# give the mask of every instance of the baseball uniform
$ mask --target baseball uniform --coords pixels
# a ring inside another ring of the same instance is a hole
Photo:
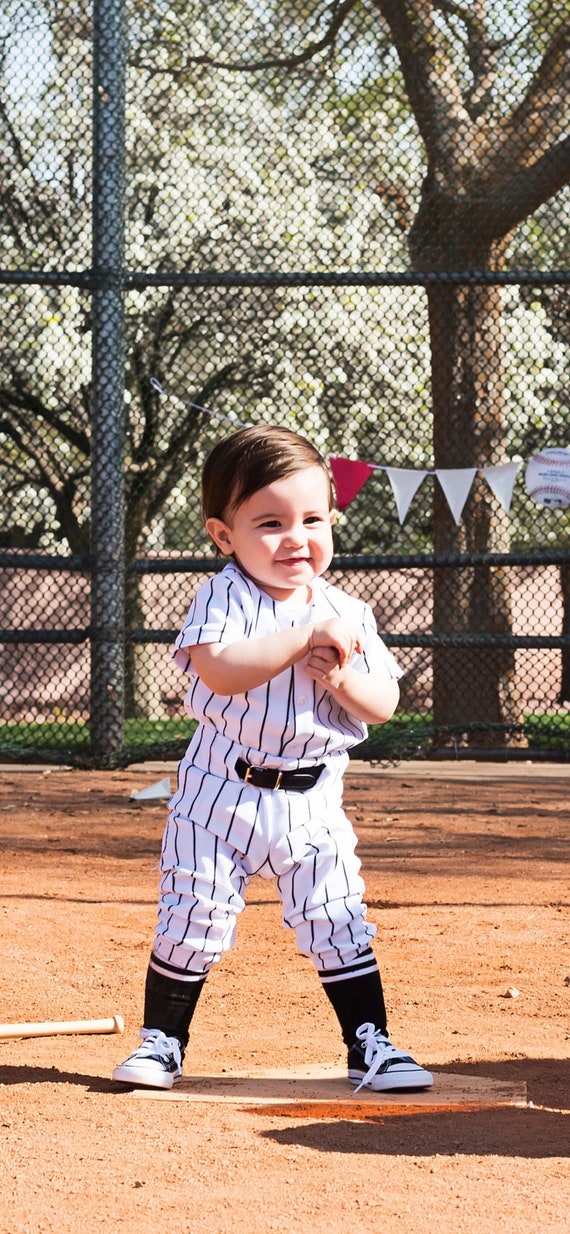
[[[201,980],[234,941],[237,915],[243,910],[245,885],[253,874],[275,878],[283,909],[284,924],[294,929],[299,950],[311,958],[322,982],[335,982],[378,969],[370,945],[376,928],[366,920],[354,831],[342,808],[342,777],[348,761],[348,750],[366,737],[366,725],[347,713],[324,687],[310,678],[302,660],[262,685],[232,697],[211,692],[192,665],[192,646],[207,643],[232,643],[267,636],[292,626],[342,617],[358,630],[362,649],[350,662],[357,671],[401,676],[401,669],[378,635],[371,607],[320,578],[313,579],[311,602],[301,607],[271,599],[231,561],[198,590],[175,646],[174,659],[190,679],[184,707],[199,723],[179,768],[177,789],[172,798],[162,847],[159,916],[150,968],[156,972],[190,982]],[[268,767],[286,771],[318,765],[323,767],[316,784],[305,792],[253,787],[239,773],[240,761],[252,768]]]

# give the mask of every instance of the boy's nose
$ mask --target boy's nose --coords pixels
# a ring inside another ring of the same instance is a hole
[[[298,547],[302,545],[306,542],[306,530],[303,524],[292,527],[287,530],[284,537],[284,543],[288,546],[293,547]]]

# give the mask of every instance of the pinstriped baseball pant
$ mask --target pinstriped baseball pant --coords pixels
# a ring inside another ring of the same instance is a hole
[[[330,759],[316,787],[304,793],[258,789],[230,777],[223,779],[183,759],[179,772],[179,788],[173,799],[162,845],[160,895],[157,927],[151,964],[155,970],[180,979],[185,971],[194,979],[207,974],[234,942],[237,918],[245,905],[244,892],[251,875],[274,879],[283,907],[283,923],[295,931],[298,949],[312,960],[322,978],[333,972],[338,976],[368,950],[377,928],[365,920],[364,889],[352,826],[342,808],[342,775],[346,762],[345,757]]]

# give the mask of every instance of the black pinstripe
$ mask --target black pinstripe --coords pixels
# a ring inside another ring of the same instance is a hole
[[[369,944],[376,930],[365,919],[354,832],[341,807],[343,770],[349,748],[363,739],[367,727],[344,711],[327,691],[309,678],[301,661],[261,686],[232,697],[216,695],[202,683],[192,668],[191,647],[200,642],[231,642],[268,635],[303,622],[341,616],[357,627],[364,651],[352,661],[359,671],[385,671],[394,676],[400,672],[379,638],[370,607],[321,580],[314,580],[312,605],[296,613],[265,595],[231,562],[198,591],[175,647],[175,659],[191,678],[185,705],[200,723],[181,764],[163,844],[161,900],[153,963],[159,971],[187,974],[188,979],[200,979],[233,940],[236,914],[242,910],[244,884],[255,873],[274,878],[283,904],[283,921],[296,931],[299,948],[312,959],[323,982],[333,982],[376,970],[376,963]],[[316,787],[303,795],[255,788],[239,780],[234,766],[238,757],[255,766],[269,765],[288,769],[325,762],[325,773]]]
[[[176,644],[175,655],[177,662],[191,678],[185,706],[203,725],[242,745],[245,759],[257,765],[277,759],[277,765],[296,767],[305,762],[321,762],[324,755],[352,747],[366,736],[366,726],[342,709],[329,694],[306,674],[302,660],[264,685],[230,698],[212,694],[192,671],[191,648],[192,644],[208,642],[233,642],[271,634],[301,622],[339,616],[349,620],[359,630],[364,652],[354,658],[354,666],[365,672],[379,669],[398,676],[397,666],[377,634],[370,607],[320,579],[314,581],[312,603],[301,616],[265,595],[231,562],[198,591]]]

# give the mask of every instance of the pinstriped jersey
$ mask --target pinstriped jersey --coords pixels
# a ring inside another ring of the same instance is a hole
[[[190,684],[185,699],[185,709],[206,730],[194,737],[208,745],[219,735],[224,742],[240,746],[247,761],[257,765],[292,767],[321,761],[324,757],[345,751],[361,742],[367,735],[367,726],[344,710],[323,687],[308,676],[302,660],[265,683],[242,694],[229,695],[213,694],[196,673],[192,664],[192,647],[197,644],[216,643],[230,644],[251,638],[261,638],[294,626],[342,617],[358,630],[363,650],[351,659],[351,666],[362,673],[377,672],[396,679],[403,673],[378,634],[371,606],[318,577],[313,580],[311,602],[301,608],[271,598],[240,570],[232,560],[198,589],[173,651],[175,663],[189,676]]]

